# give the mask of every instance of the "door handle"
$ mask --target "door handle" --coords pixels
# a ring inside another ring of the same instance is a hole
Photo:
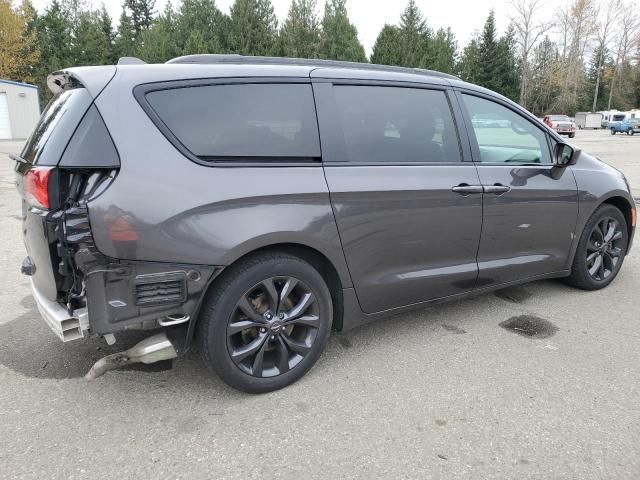
[[[465,183],[460,184],[460,185],[452,187],[451,191],[465,196],[471,194],[478,194],[483,193],[484,189],[483,185],[469,185]]]
[[[493,185],[484,186],[484,193],[491,193],[496,195],[500,195],[509,192],[511,188],[507,186],[497,183]]]

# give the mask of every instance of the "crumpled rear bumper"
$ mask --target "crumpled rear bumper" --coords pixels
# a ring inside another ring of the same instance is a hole
[[[89,321],[87,308],[77,309],[70,314],[66,307],[45,297],[37,288],[31,279],[31,287],[33,296],[39,311],[42,317],[51,330],[64,342],[68,342],[74,340],[84,338],[88,335],[89,327]]]

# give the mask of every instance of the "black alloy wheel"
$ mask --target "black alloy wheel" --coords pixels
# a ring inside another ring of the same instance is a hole
[[[297,366],[310,351],[317,338],[320,325],[319,309],[314,295],[309,287],[299,279],[289,276],[268,278],[246,291],[237,302],[227,326],[227,347],[232,360],[244,373],[257,377],[272,377],[286,373]]]
[[[230,386],[249,393],[264,393],[282,388],[298,380],[310,370],[320,357],[329,337],[333,320],[333,303],[330,291],[323,277],[316,268],[303,259],[284,252],[263,252],[248,257],[227,268],[211,285],[198,319],[197,332],[198,345],[204,361]]]
[[[586,267],[590,275],[594,280],[599,282],[607,279],[615,272],[623,254],[624,240],[624,235],[621,226],[616,218],[608,217],[604,217],[593,227],[586,249]]]
[[[627,221],[621,211],[613,205],[603,203],[592,215],[586,223],[578,242],[571,268],[571,273],[566,279],[569,284],[585,290],[596,290],[604,288],[614,280],[620,271],[625,257],[627,253],[629,237]]]

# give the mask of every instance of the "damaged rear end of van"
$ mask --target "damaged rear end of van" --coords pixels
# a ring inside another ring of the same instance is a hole
[[[27,255],[21,266],[22,273],[29,276],[33,295],[42,318],[63,343],[100,335],[110,344],[116,341],[114,333],[135,329],[159,331],[131,349],[102,359],[88,375],[93,378],[110,369],[134,362],[148,363],[177,357],[186,351],[193,333],[189,328],[195,316],[204,292],[215,271],[214,267],[136,261],[134,252],[138,233],[131,223],[129,214],[113,204],[101,220],[108,224],[110,239],[123,254],[120,259],[101,254],[94,241],[90,215],[93,201],[106,191],[118,175],[120,168],[118,151],[95,101],[116,74],[116,66],[76,68],[53,73],[48,78],[48,85],[54,95],[21,153],[11,157],[15,160],[16,183],[22,199],[23,234]]]

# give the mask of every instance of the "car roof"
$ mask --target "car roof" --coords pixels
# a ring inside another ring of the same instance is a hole
[[[62,81],[76,80],[88,87],[94,96],[101,91],[112,77],[111,85],[119,85],[124,88],[132,88],[141,84],[171,81],[223,78],[280,78],[335,79],[371,81],[400,82],[448,86],[487,95],[504,101],[524,112],[531,114],[514,102],[495,92],[474,84],[468,83],[452,75],[424,69],[317,59],[310,59],[207,54],[178,57],[161,64],[148,64],[136,58],[124,57],[114,66],[76,67],[55,72],[49,76]]]
[[[202,54],[198,55],[190,55],[174,58],[165,63],[170,64],[225,64],[260,65],[307,66],[313,69],[326,68],[330,69],[361,70],[369,72],[392,72],[441,78],[457,79],[458,77],[445,73],[419,68],[385,65],[322,59],[256,56],[247,56],[231,54]],[[131,58],[126,60],[130,62]]]

